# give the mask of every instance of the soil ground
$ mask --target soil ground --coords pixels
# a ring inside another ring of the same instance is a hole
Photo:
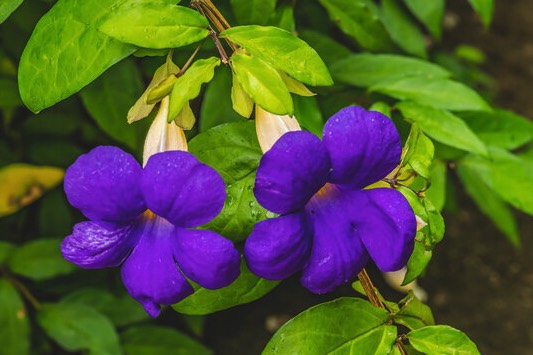
[[[459,201],[460,211],[456,214],[446,216],[447,230],[444,241],[439,245],[425,276],[419,281],[429,294],[428,302],[433,310],[437,323],[450,325],[466,332],[477,344],[482,354],[524,355],[533,353],[533,217],[518,215],[523,244],[521,250],[515,250],[510,244],[472,204],[469,199],[460,193]],[[486,53],[488,60],[484,69],[497,80],[497,104],[529,117],[533,117],[533,9],[533,0],[496,0],[497,5],[493,24],[489,32],[484,31],[478,19],[463,1],[450,1],[450,15],[457,20],[456,25],[445,33],[445,41],[475,45]],[[284,282],[268,296],[256,302],[212,315],[207,319],[206,341],[219,354],[258,354],[272,335],[268,328],[278,325],[312,305],[342,296],[355,294],[348,286],[326,296],[312,295],[300,286],[296,278]],[[369,270],[379,288],[384,289],[379,273]]]

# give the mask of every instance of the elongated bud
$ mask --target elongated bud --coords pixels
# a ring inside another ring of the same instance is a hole
[[[282,135],[290,131],[299,131],[301,128],[297,120],[292,116],[284,115],[282,116],[273,114],[256,105],[255,116],[257,137],[263,153],[267,152]]]
[[[168,96],[162,99],[158,113],[149,129],[145,140],[143,156],[143,166],[147,164],[148,159],[153,155],[160,152],[172,150],[178,150],[187,151],[188,147],[185,135],[182,129],[179,127],[172,121],[168,124],[169,102],[169,98]]]

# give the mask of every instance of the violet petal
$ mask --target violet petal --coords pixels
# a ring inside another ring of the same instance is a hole
[[[64,182],[64,189],[70,204],[79,209],[88,219],[112,222],[124,222],[132,220],[146,209],[139,184],[142,173],[142,169],[137,161],[129,154],[116,147],[108,146],[99,146],[87,153],[80,156],[66,171]]]
[[[331,117],[325,124],[323,135],[323,141],[329,153],[333,170],[331,174],[330,182],[347,186],[351,188],[363,188],[387,176],[400,163],[402,146],[399,134],[393,122],[387,117],[380,113],[366,110],[360,107],[352,106],[341,110]]]
[[[320,140],[312,134],[304,131],[286,132],[261,159],[257,172],[254,193],[259,203],[267,209],[276,213],[285,214],[301,209],[308,201],[326,182],[330,168],[330,164],[326,149]]]
[[[175,250],[175,257],[180,268],[186,276],[203,287],[209,289],[215,289],[227,286],[233,282],[240,274],[240,254],[231,241],[209,230],[191,230],[179,229]]]
[[[145,167],[141,181],[141,186],[148,208],[155,213],[179,227],[195,227],[208,222],[212,219],[222,210],[226,195],[224,181],[214,169],[200,162],[190,153],[182,151],[167,151],[151,156]]]
[[[244,255],[247,260],[248,266],[253,273],[261,277],[272,280],[280,280],[288,277],[302,269],[310,253],[312,241],[312,234],[303,212],[299,212],[271,219],[261,221],[256,224],[251,234],[246,241],[244,249]]]

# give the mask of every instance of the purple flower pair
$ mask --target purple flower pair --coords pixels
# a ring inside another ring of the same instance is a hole
[[[282,216],[258,222],[245,244],[244,253],[250,269],[258,276],[276,280],[283,279],[302,270],[301,282],[306,288],[315,293],[327,292],[346,282],[353,280],[371,257],[381,271],[395,271],[404,266],[413,250],[416,231],[416,218],[408,202],[397,190],[387,188],[363,189],[385,177],[399,164],[401,157],[401,142],[400,137],[392,121],[384,115],[357,107],[347,107],[330,118],[325,125],[322,140],[305,131],[289,132],[283,135],[261,159],[257,172],[254,193],[260,204],[267,209]]]
[[[101,146],[83,155],[66,171],[64,185],[68,200],[91,221],[76,223],[72,234],[63,240],[62,249],[64,257],[75,264],[85,268],[98,268],[122,266],[121,273],[124,284],[131,296],[141,303],[149,314],[154,317],[159,314],[161,304],[166,305],[176,303],[194,292],[187,278],[206,288],[213,289],[227,286],[239,276],[240,256],[232,242],[211,231],[190,229],[210,221],[221,211],[226,196],[224,182],[215,170],[197,160],[192,154],[182,151],[169,151],[153,155],[143,169],[131,155],[115,147]]]

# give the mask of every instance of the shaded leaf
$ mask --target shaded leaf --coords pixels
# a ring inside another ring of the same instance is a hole
[[[399,302],[400,309],[393,317],[395,323],[401,324],[413,330],[428,326],[434,325],[435,323],[431,309],[423,303],[410,291],[406,297]]]
[[[45,195],[42,200],[40,206],[37,219],[38,219],[39,232],[43,235],[50,235],[65,236],[70,234],[74,223],[70,206],[62,189],[54,189],[54,190]]]
[[[438,211],[442,210],[445,204],[446,196],[447,168],[445,162],[438,160],[434,160],[430,168],[430,187],[426,191],[426,196],[432,203]]]
[[[45,191],[54,187],[62,181],[64,173],[62,169],[51,167],[40,167],[24,164],[11,164],[0,169],[0,216],[4,216],[15,212],[39,198]]]
[[[468,0],[474,9],[480,16],[485,27],[487,28],[490,24],[491,23],[494,10],[494,0]]]
[[[407,270],[402,285],[406,285],[413,281],[417,278],[424,272],[432,257],[432,251],[424,245],[424,242],[416,241],[413,252],[410,257],[406,266]],[[417,232],[416,240],[420,239],[423,240],[424,236],[423,232]]]
[[[409,332],[406,336],[410,343],[415,349],[424,353],[431,354],[455,355],[458,354],[480,354],[475,344],[462,332],[449,326],[443,325],[436,325],[434,326],[428,326]]]
[[[295,110],[294,115],[297,119],[300,125],[305,129],[311,132],[321,138],[324,125],[324,120],[317,101],[316,97],[303,97],[297,96],[293,98]]]
[[[12,108],[17,107],[23,105],[19,95],[17,83],[13,80],[0,78],[0,108]]]
[[[4,22],[17,8],[20,4],[22,4],[23,0],[3,0],[0,4],[0,24]]]
[[[430,177],[429,169],[433,160],[434,150],[434,146],[430,139],[425,136],[418,125],[415,123],[411,126],[411,130],[405,144],[405,155],[403,159],[403,164],[407,164],[419,175],[426,179]]]
[[[231,0],[230,2],[234,13],[237,20],[239,24],[247,25],[254,24],[259,25],[263,25],[267,23],[270,15],[274,12],[276,5],[276,0]]]
[[[111,8],[118,5],[123,0],[103,0],[96,3],[79,0],[59,0],[48,13],[43,16],[35,28],[23,52],[19,66],[19,87],[22,100],[31,111],[38,112],[77,92],[96,78],[112,65],[131,54],[136,50],[134,46],[120,42],[107,36],[98,30],[98,26],[109,12]]]
[[[30,326],[26,309],[22,300],[18,293],[12,284],[5,279],[0,278],[0,330],[0,344],[2,344],[2,354],[9,355],[24,355],[30,353]]]
[[[425,25],[434,38],[440,41],[442,33],[442,24],[444,16],[445,4],[445,0],[434,0],[430,1],[424,0],[404,0],[404,2],[412,13]]]
[[[10,256],[16,248],[17,247],[13,244],[9,242],[0,240],[0,265],[3,265],[5,262]]]
[[[315,49],[324,62],[329,65],[337,60],[344,58],[349,55],[354,53],[352,51],[343,45],[337,42],[329,36],[326,35],[320,32],[309,29],[304,29],[299,32],[299,36],[305,41],[310,44],[313,49]]]

